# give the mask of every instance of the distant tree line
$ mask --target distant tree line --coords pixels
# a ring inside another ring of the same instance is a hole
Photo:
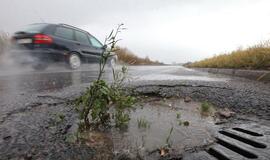
[[[128,49],[124,47],[121,47],[117,46],[117,50],[114,52],[117,54],[118,58],[119,61],[126,64],[133,65],[162,65],[163,63],[158,61],[154,61],[152,60],[147,56],[144,58],[142,58],[136,55],[131,51]]]

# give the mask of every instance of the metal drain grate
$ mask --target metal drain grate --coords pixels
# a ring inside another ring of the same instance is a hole
[[[250,124],[248,125],[241,125],[234,128],[225,129],[218,132],[216,138],[216,143],[208,148],[207,150],[198,152],[187,156],[182,159],[185,160],[253,160],[251,159],[260,160],[270,160],[270,128],[265,126],[261,126],[256,124]]]

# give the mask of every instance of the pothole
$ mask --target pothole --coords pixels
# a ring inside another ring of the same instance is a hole
[[[184,152],[193,148],[198,148],[201,146],[206,146],[214,143],[215,141],[214,135],[220,126],[215,125],[216,120],[214,116],[210,115],[201,114],[201,103],[190,101],[192,102],[187,103],[182,99],[174,98],[166,99],[155,97],[144,98],[142,103],[136,105],[133,110],[130,111],[130,120],[127,128],[123,129],[111,128],[104,136],[104,133],[100,136],[100,133],[95,132],[96,136],[91,133],[93,137],[98,136],[98,137],[106,137],[107,144],[111,144],[111,149],[115,155],[120,155],[124,153],[130,156],[138,156],[144,159],[157,159],[163,156],[181,157]],[[90,138],[84,139],[87,146],[97,147],[97,144],[104,144],[104,138]],[[100,140],[100,142],[95,142]]]

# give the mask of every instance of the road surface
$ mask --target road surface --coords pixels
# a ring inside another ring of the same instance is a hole
[[[92,81],[97,77],[98,69],[98,65],[86,65],[81,70],[71,71],[58,66],[51,67],[44,71],[35,71],[25,68],[0,69],[0,159],[9,159],[21,157],[27,159],[31,159],[34,157],[49,157],[49,159],[82,159],[93,156],[93,151],[86,147],[71,145],[65,143],[66,134],[72,129],[72,125],[77,118],[70,106],[67,106],[66,102],[79,96]],[[270,84],[248,80],[241,78],[210,74],[196,71],[179,66],[130,66],[127,86],[139,93],[166,97],[177,96],[183,98],[189,96],[195,101],[208,101],[219,107],[227,107],[238,113],[246,121],[253,121],[267,124],[270,119]],[[57,118],[59,113],[64,114],[66,118],[63,124],[57,126]],[[112,76],[108,67],[104,78],[110,81]]]

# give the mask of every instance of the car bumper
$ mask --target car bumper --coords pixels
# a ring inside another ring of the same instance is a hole
[[[58,61],[65,60],[67,53],[49,49],[34,49],[32,50],[12,50],[10,51],[10,55],[13,60],[18,62],[21,63],[30,63],[38,61],[49,62],[54,61]]]

